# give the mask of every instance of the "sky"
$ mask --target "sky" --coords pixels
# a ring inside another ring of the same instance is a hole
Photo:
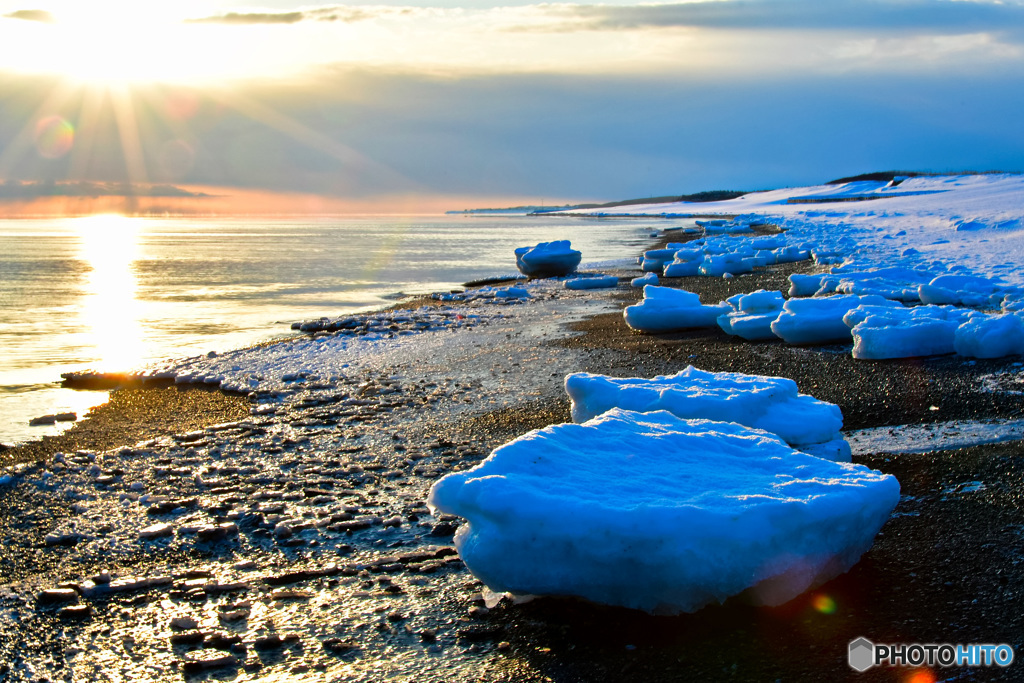
[[[0,0],[0,214],[31,212],[45,205],[69,212],[104,210],[243,212],[429,211],[487,206],[614,200],[715,190],[753,190],[811,184],[868,171],[1024,170],[1024,0],[715,0],[675,3],[540,4],[524,0],[378,0],[374,4],[160,0]]]

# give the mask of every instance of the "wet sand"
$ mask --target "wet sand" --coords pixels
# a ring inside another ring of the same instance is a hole
[[[1024,455],[1018,442],[912,455],[871,454],[854,460],[896,476],[902,485],[902,501],[872,548],[850,572],[780,608],[758,608],[732,603],[677,617],[659,617],[567,599],[540,599],[518,606],[506,600],[490,611],[480,606],[480,584],[444,549],[458,520],[432,520],[418,502],[435,476],[475,464],[496,446],[533,428],[568,420],[568,402],[553,381],[531,385],[541,374],[541,362],[517,370],[508,385],[531,395],[498,410],[478,410],[457,419],[446,415],[446,401],[483,403],[485,389],[454,381],[421,391],[414,371],[401,391],[411,405],[337,420],[339,450],[312,454],[300,435],[269,443],[257,430],[273,430],[280,419],[205,437],[233,493],[171,477],[181,495],[197,496],[197,509],[215,521],[259,498],[261,490],[294,491],[306,511],[317,515],[316,497],[345,499],[359,515],[399,516],[399,528],[375,525],[288,545],[265,525],[236,518],[238,537],[210,543],[149,542],[112,562],[41,542],[58,520],[75,516],[70,501],[24,487],[0,489],[0,532],[8,541],[0,566],[11,587],[7,603],[64,580],[77,581],[105,567],[121,575],[174,574],[169,586],[82,599],[95,611],[84,623],[61,619],[56,608],[18,607],[19,621],[0,621],[0,635],[23,639],[18,648],[0,645],[0,675],[25,681],[19,662],[52,656],[77,677],[107,661],[110,680],[256,680],[272,674],[279,680],[541,681],[569,682],[907,680],[910,668],[876,669],[857,675],[846,664],[847,643],[860,636],[883,643],[1011,643],[1020,653],[1024,599]],[[571,324],[567,333],[539,343],[515,336],[523,322],[508,320],[507,353],[532,349],[544,360],[544,376],[579,371],[646,376],[675,372],[687,366],[792,377],[804,392],[841,405],[848,429],[965,418],[1021,417],[1024,396],[983,391],[982,376],[1011,369],[1018,358],[974,362],[954,357],[878,362],[854,361],[847,345],[791,348],[779,342],[748,343],[715,330],[646,336],[627,330],[619,313],[604,313]],[[128,446],[161,433],[180,434],[232,419],[247,404],[214,393],[144,390],[136,394],[115,392],[110,407],[67,433],[75,449]],[[95,458],[127,483],[136,476],[156,491],[150,460],[199,471],[203,440]],[[699,277],[670,282],[699,293],[705,302],[760,288],[781,289],[796,265],[724,280]],[[316,467],[318,480],[290,478],[292,470],[229,474],[228,448],[249,441],[247,453],[272,453],[273,462]],[[168,645],[167,614],[196,614],[205,632],[198,645]],[[1021,680],[1018,663],[1007,669],[935,669],[933,679]],[[226,604],[252,601],[253,616],[242,627],[217,621]],[[196,653],[230,653],[235,663],[202,670],[185,666]],[[270,633],[262,618],[274,619],[276,632],[296,638],[274,647],[256,647]],[[222,581],[245,579],[238,593],[209,591],[210,575]],[[272,592],[281,584],[302,593],[286,611]],[[611,296],[620,307],[640,294],[622,285]],[[359,471],[328,466],[359,457]],[[240,560],[257,565],[246,574],[232,567]],[[393,558],[395,552],[421,554],[408,561]],[[182,398],[180,411],[167,407]],[[135,658],[154,661],[148,669]]]

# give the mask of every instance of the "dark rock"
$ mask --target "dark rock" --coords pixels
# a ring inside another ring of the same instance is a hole
[[[434,525],[428,535],[432,537],[441,537],[452,536],[457,530],[458,526],[450,522],[441,522]]]

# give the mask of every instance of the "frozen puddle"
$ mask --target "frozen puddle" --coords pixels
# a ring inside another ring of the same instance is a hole
[[[1024,440],[1024,420],[993,422],[969,421],[954,421],[932,424],[891,426],[845,432],[845,436],[855,456],[875,453],[922,453],[941,450],[950,450],[979,445],[1019,440]]]

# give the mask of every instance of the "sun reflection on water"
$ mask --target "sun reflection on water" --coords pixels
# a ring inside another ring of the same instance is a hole
[[[84,286],[84,298],[81,308],[81,330],[85,337],[85,344],[95,350],[97,360],[93,369],[104,371],[123,371],[139,366],[144,358],[141,321],[141,304],[136,297],[138,285],[135,270],[135,263],[139,256],[140,233],[143,219],[112,215],[98,215],[73,220],[80,242],[80,256],[89,269]]]

